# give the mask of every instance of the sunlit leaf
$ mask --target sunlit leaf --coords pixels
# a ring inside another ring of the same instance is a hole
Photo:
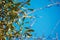
[[[24,24],[28,24],[27,23],[29,24],[29,22],[24,22],[26,18],[27,15],[24,10],[25,10],[24,8],[22,11],[22,7],[25,7],[26,4],[30,5],[29,1],[30,3],[30,0],[28,0],[25,2],[21,2],[17,3],[13,1],[15,0],[0,0],[0,18],[3,20],[0,20],[0,40],[6,40],[6,38],[7,36],[9,40],[12,40],[10,39],[14,36],[17,37],[21,36],[21,38],[23,34],[24,36],[24,33],[28,35],[26,36],[31,36],[33,35],[27,32],[31,32],[35,31],[29,28],[24,28]],[[18,27],[20,27],[18,31],[15,29],[17,24],[19,26],[16,27],[20,26]],[[20,18],[22,23],[19,22],[21,21],[18,21]],[[26,9],[28,10],[34,10],[32,9]],[[15,22],[16,23],[16,25],[15,25],[13,23]],[[22,13],[22,18],[21,16]],[[21,11],[20,12],[20,10],[21,10]],[[20,14],[20,15],[19,16],[19,14]]]

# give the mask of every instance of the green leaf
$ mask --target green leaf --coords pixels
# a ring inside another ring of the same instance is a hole
[[[30,8],[27,10],[33,11],[35,9],[30,9]]]
[[[30,5],[30,3],[27,3],[27,5]]]
[[[25,27],[27,29],[31,29],[29,27]]]
[[[27,32],[34,32],[34,30],[32,29],[27,29],[26,33]]]
[[[26,34],[31,37],[32,35],[33,34],[27,33]]]

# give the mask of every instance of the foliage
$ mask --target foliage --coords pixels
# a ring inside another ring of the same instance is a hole
[[[27,3],[27,5],[31,5],[29,4],[30,0],[25,1],[27,2],[22,2],[16,3],[12,0],[0,0],[0,40],[6,40],[7,36],[9,39],[10,40],[11,40],[12,37],[17,37],[21,36],[22,38],[22,36],[29,37],[27,36],[31,37],[32,36],[31,32],[34,32],[34,30],[30,28],[28,28],[26,27],[27,28],[23,27],[24,23],[24,21],[27,15],[24,11],[23,9],[22,11],[22,7],[24,7]],[[19,31],[17,31],[15,30],[15,26],[13,24],[14,22],[18,24],[20,28],[19,27]],[[20,19],[22,18],[22,22],[21,20],[22,24],[21,24],[17,21]],[[25,28],[24,32],[22,34],[21,31]],[[34,11],[32,10],[34,9],[29,9],[31,8],[27,9],[28,10]],[[22,14],[23,14],[23,16],[19,16]]]

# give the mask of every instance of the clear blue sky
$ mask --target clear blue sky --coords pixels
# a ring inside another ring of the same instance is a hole
[[[60,11],[59,10],[60,10],[60,5],[58,6],[56,5],[49,8],[45,8],[46,9],[40,10],[33,13],[34,14],[34,16],[42,16],[42,18],[36,18],[36,21],[35,24],[33,25],[33,27],[35,29],[35,32],[37,37],[38,36],[38,37],[44,34],[46,36],[50,35],[51,34],[51,36],[54,36],[55,35],[55,33],[58,33],[60,35],[60,32],[59,31],[60,29],[59,28],[60,28]],[[51,2],[49,0],[31,0],[31,6],[29,7],[36,9],[36,8],[44,7],[44,6],[47,6],[48,4],[51,4]],[[53,29],[54,29],[54,27],[57,25],[56,29],[54,30],[53,34],[50,33],[52,32]],[[53,0],[55,2],[57,1],[57,2],[60,2],[60,0]],[[57,24],[58,24],[58,25]],[[54,35],[53,34],[54,34]]]
[[[53,36],[54,37],[56,32],[57,34],[58,32],[59,38],[60,36],[60,31],[59,33],[60,28],[60,4],[59,6],[57,5],[51,7],[50,8],[46,8],[42,10],[37,11],[32,14],[34,16],[36,16],[36,22],[35,23],[32,27],[35,31],[36,32],[33,32],[37,34],[35,36],[39,37],[43,35],[43,33],[46,37],[50,35],[50,33],[52,37]],[[46,6],[49,4],[51,4],[50,0],[31,0],[30,4],[31,3],[32,4],[28,7],[35,9]],[[54,2],[58,1],[56,2],[60,2],[60,0],[53,0]],[[53,31],[54,27],[56,27],[52,35],[51,32]],[[37,17],[41,16],[41,18],[37,18]]]

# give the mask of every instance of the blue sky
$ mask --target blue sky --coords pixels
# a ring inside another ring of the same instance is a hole
[[[48,8],[45,8],[41,10],[38,10],[34,12],[34,13],[31,15],[36,16],[36,21],[32,27],[36,31],[33,33],[35,37],[36,36],[36,37],[39,37],[42,36],[44,33],[45,37],[48,37],[50,35],[50,36],[55,37],[55,34],[58,33],[60,39],[60,32],[59,31],[60,30],[60,5],[54,5],[54,6]],[[33,8],[33,9],[42,8],[50,4],[52,4],[52,2],[50,0],[31,0],[30,4],[31,3],[31,5],[28,8]],[[53,2],[60,2],[60,0],[53,0]],[[38,16],[39,18],[37,18]],[[56,27],[56,28],[55,27]],[[54,29],[55,28],[55,29]],[[52,32],[53,31],[53,32]]]
[[[60,28],[60,11],[59,11],[60,10],[60,6],[55,5],[49,8],[45,8],[46,9],[40,10],[33,13],[34,16],[42,16],[42,18],[36,18],[36,21],[35,24],[33,25],[33,27],[35,29],[36,36],[40,37],[39,36],[42,36],[44,34],[46,37],[51,34],[51,36],[54,36],[55,35],[55,33],[58,33],[60,35],[60,32],[59,31],[60,29],[59,29]],[[48,4],[51,4],[51,2],[49,0],[31,0],[31,5],[30,6],[31,8],[34,8],[34,9],[40,8],[41,7],[47,6]],[[56,25],[56,24],[58,24],[55,30],[54,30],[53,34],[51,34],[52,31]],[[55,2],[57,1],[57,2],[60,2],[60,0],[53,0]],[[53,34],[54,34],[54,35]]]

